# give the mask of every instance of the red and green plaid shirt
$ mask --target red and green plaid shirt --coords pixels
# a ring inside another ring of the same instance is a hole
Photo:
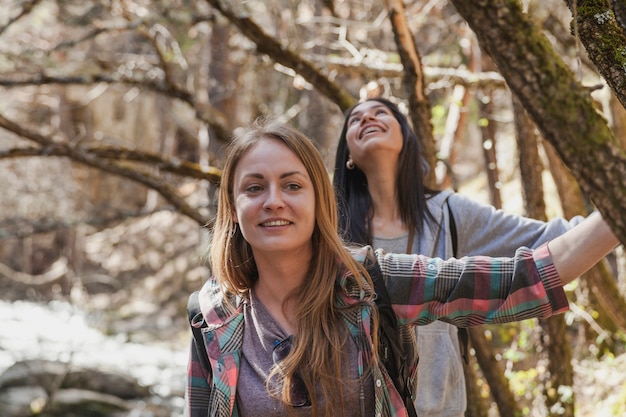
[[[470,257],[446,260],[428,258],[420,255],[407,255],[389,254],[366,247],[355,252],[354,257],[361,262],[367,257],[375,255],[381,267],[395,312],[402,325],[423,325],[436,320],[442,320],[461,327],[466,327],[489,323],[503,323],[537,317],[544,318],[568,310],[568,301],[546,245],[534,250],[519,248],[514,258]],[[192,345],[188,369],[186,416],[191,417],[217,416],[221,417],[240,416],[236,401],[236,390],[241,353],[243,330],[243,316],[240,301],[234,310],[224,309],[223,295],[215,280],[209,280],[200,292],[200,303],[207,326],[204,330],[205,347],[212,369],[202,366],[196,348]],[[385,371],[377,367],[371,367],[375,396],[375,417],[407,416],[401,398]],[[370,337],[371,310],[364,306],[360,314],[346,314],[344,319],[353,338]],[[367,296],[354,285],[354,277],[347,274],[337,278],[343,292],[342,303],[353,303]],[[362,351],[359,360],[359,371],[364,373],[370,352]]]

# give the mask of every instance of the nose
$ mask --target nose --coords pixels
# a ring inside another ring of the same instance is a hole
[[[376,118],[375,114],[372,110],[368,110],[363,113],[362,114],[361,120],[361,124],[363,124],[368,121],[373,120]]]
[[[269,210],[273,210],[284,207],[284,203],[282,191],[277,185],[269,187],[266,195],[267,197],[264,202],[263,208]]]

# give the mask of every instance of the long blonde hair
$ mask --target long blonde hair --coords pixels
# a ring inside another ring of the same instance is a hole
[[[281,364],[280,368],[275,367],[269,377],[283,378],[282,391],[279,395],[285,403],[289,403],[289,386],[296,370],[306,385],[311,401],[314,415],[319,415],[316,385],[320,387],[322,396],[325,400],[324,415],[337,414],[337,406],[343,407],[343,393],[341,379],[342,364],[349,363],[344,347],[348,333],[340,314],[342,308],[337,306],[338,295],[337,276],[347,270],[356,276],[364,275],[367,280],[357,280],[360,286],[372,285],[369,277],[361,264],[355,261],[338,236],[338,216],[333,188],[320,154],[307,136],[286,124],[268,120],[257,120],[254,124],[235,137],[229,145],[227,156],[222,173],[217,214],[209,250],[209,257],[213,273],[227,295],[239,295],[245,299],[259,276],[250,246],[233,220],[233,180],[239,161],[253,146],[263,140],[278,140],[290,149],[303,163],[311,179],[315,195],[315,227],[311,238],[314,254],[307,272],[307,278],[291,297],[295,299],[298,333],[290,354]],[[378,327],[375,319],[373,329]]]

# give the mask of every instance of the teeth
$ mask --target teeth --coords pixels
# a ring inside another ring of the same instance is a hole
[[[275,221],[271,221],[263,223],[263,226],[271,227],[272,226],[280,226],[289,225],[287,224],[291,223],[285,220],[277,220]]]
[[[361,136],[363,136],[370,133],[377,132],[379,128],[371,127],[369,128],[368,128],[361,133]]]

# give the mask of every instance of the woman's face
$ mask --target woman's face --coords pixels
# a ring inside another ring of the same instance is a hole
[[[403,139],[400,125],[389,108],[378,101],[366,101],[355,107],[348,118],[346,136],[348,148],[352,159],[358,167],[367,172],[367,167],[379,165],[375,162],[381,158],[396,161],[403,147]]]
[[[303,163],[285,144],[273,139],[263,139],[247,151],[239,161],[235,170],[233,186],[234,220],[239,224],[242,234],[251,247],[255,256],[287,254],[310,255],[312,248],[311,240],[315,225],[315,196],[312,181]]]

